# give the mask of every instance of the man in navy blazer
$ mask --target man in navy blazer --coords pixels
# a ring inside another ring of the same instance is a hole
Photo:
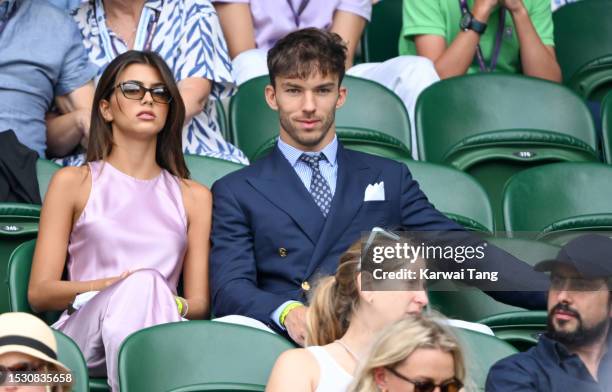
[[[211,263],[212,299],[215,316],[240,315],[255,319],[278,331],[284,331],[299,344],[303,344],[305,332],[305,296],[318,276],[334,274],[340,255],[365,232],[377,226],[386,227],[401,226],[406,230],[448,231],[464,229],[443,215],[430,204],[405,165],[388,159],[345,149],[335,136],[334,112],[345,102],[347,90],[340,85],[344,73],[345,47],[337,34],[315,29],[305,29],[290,34],[278,42],[268,55],[271,84],[266,87],[265,94],[268,104],[279,113],[281,127],[278,143],[270,154],[249,166],[220,179],[213,187],[214,203]],[[525,296],[518,293],[499,294],[501,300],[532,308],[545,306],[544,297]],[[514,276],[535,274],[528,265],[510,257],[504,266]],[[365,192],[369,185],[377,189]]]

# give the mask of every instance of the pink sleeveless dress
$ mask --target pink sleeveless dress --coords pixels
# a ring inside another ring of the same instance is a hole
[[[125,270],[135,271],[131,275],[101,291],[81,308],[69,316],[65,311],[53,327],[67,334],[76,342],[84,354],[91,376],[96,377],[108,376],[109,382],[114,391],[118,391],[117,365],[119,348],[123,340],[133,332],[154,325],[181,320],[174,298],[181,273],[187,242],[187,222],[178,179],[165,170],[151,180],[141,180],[128,176],[106,162],[98,161],[89,164],[91,170],[92,186],[90,195],[84,210],[74,226],[69,239],[67,267],[70,281],[83,281],[120,276]]]

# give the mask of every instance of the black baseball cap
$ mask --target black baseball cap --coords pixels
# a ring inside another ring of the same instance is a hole
[[[553,270],[557,265],[561,264],[568,265],[576,269],[581,276],[587,279],[608,278],[612,277],[612,239],[603,235],[593,234],[586,234],[573,239],[562,247],[558,254],[556,259],[542,261],[534,266],[535,270],[544,272]]]

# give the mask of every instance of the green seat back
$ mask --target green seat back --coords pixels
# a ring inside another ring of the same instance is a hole
[[[402,25],[402,0],[384,0],[373,5],[372,11],[371,20],[366,27],[361,41],[363,54],[365,62],[382,62],[398,56],[398,39],[400,36]]]
[[[10,310],[34,314],[29,304],[27,296],[28,288],[33,256],[36,244],[36,240],[30,240],[18,246],[12,254],[10,258],[8,269],[8,286],[10,305]],[[89,383],[89,388],[79,389],[76,390],[99,392],[105,392],[109,390],[107,379],[85,378],[85,384]],[[61,313],[57,311],[52,311],[35,314],[49,324],[56,321]],[[69,353],[74,349],[68,346],[64,349]],[[71,344],[78,348],[74,342],[70,341]],[[76,372],[76,370],[66,363],[72,370]],[[61,344],[58,337],[58,345]],[[87,369],[85,369],[85,375],[87,375]],[[64,337],[64,340],[70,338]]]
[[[477,288],[456,283],[451,291],[444,290],[438,291],[435,284],[430,287],[429,295],[431,306],[449,317],[475,322],[497,314],[522,310],[521,308],[515,307],[498,302]],[[532,266],[540,261],[556,257],[559,247],[543,242],[525,239],[503,238],[490,238],[486,240]]]
[[[46,160],[42,159],[38,159],[36,167],[37,173],[37,177],[41,199],[44,200],[50,181],[52,177],[61,167],[53,162]]]
[[[22,243],[37,236],[40,211],[41,206],[18,203],[0,203],[0,281],[5,282],[7,278],[7,270],[9,257],[15,248]],[[61,167],[48,160],[38,159],[36,167],[38,184],[42,200],[45,195],[52,175]],[[9,297],[6,285],[2,285],[0,289],[0,313],[5,312],[9,310]]]
[[[597,231],[612,231],[612,166],[594,163],[559,163],[530,169],[515,175],[508,183],[504,192],[503,207],[507,231],[516,232],[517,236],[524,232],[539,232],[539,238],[545,238],[558,244],[567,241],[567,235],[576,235],[576,231],[592,230]]]
[[[8,286],[10,305],[10,311],[19,312],[34,313],[32,310],[28,301],[28,288],[34,252],[36,244],[36,240],[30,240],[18,246],[11,255],[8,265]]]
[[[493,214],[488,196],[480,184],[470,176],[454,168],[430,163],[405,159],[400,160],[408,166],[413,177],[419,184],[431,203],[440,211],[455,221],[472,230],[492,233],[494,229]],[[452,184],[453,191],[449,193],[449,184]]]
[[[506,181],[515,173],[532,166],[559,161],[594,161],[598,160],[596,131],[589,110],[578,96],[563,86],[545,81],[516,75],[492,74],[479,74],[447,79],[430,86],[419,97],[416,109],[417,138],[420,157],[426,161],[451,165],[472,175],[483,185],[491,200],[497,227],[502,227],[501,196]]]
[[[10,311],[8,289],[5,283],[7,279],[9,259],[13,251],[22,243],[31,239],[36,238],[38,230],[38,224],[40,212],[40,206],[36,205],[13,203],[0,203],[0,281],[4,283],[0,288],[0,313]]]
[[[452,328],[459,341],[463,351],[469,379],[474,385],[465,385],[469,387],[475,386],[479,390],[484,391],[486,379],[489,370],[496,362],[517,352],[516,349],[507,343],[493,336],[461,328]],[[467,390],[474,390],[472,387]]]
[[[601,113],[602,119],[602,139],[603,149],[605,160],[608,164],[612,164],[612,91],[606,97],[602,103]]]
[[[231,143],[232,139],[231,133],[228,125],[226,112],[225,111],[222,101],[215,99],[215,107],[216,115],[218,122],[221,134],[225,140]]]
[[[593,100],[601,100],[608,91],[612,90],[612,41],[608,38],[612,36],[612,3],[608,0],[584,0],[559,8],[553,15],[556,55],[562,71],[564,83],[586,99]]]
[[[121,391],[135,392],[164,391],[207,391],[252,390],[263,391],[274,362],[283,351],[294,348],[287,340],[277,335],[248,327],[212,321],[190,321],[159,325],[139,331],[129,336],[122,345],[119,355],[119,378]]]
[[[356,77],[346,76],[342,84],[348,88],[348,97],[345,105],[335,113],[338,138],[348,147],[356,146],[357,149],[392,157],[410,157],[410,121],[402,101],[394,93],[378,83]],[[268,152],[274,144],[279,132],[279,123],[278,114],[267,106],[264,96],[264,90],[269,81],[269,76],[262,76],[248,81],[239,87],[239,91],[232,98],[230,104],[230,125],[235,143],[251,160],[255,160]],[[364,150],[364,143],[372,146],[370,150]],[[384,115],[372,115],[372,113],[384,113]]]
[[[494,331],[499,338],[508,342],[522,351],[537,342],[537,333],[545,329],[546,323],[546,314],[542,317],[534,318],[533,313],[520,308],[504,304],[495,300],[485,293],[475,288],[458,283],[454,283],[449,290],[446,282],[445,290],[438,290],[435,284],[430,286],[429,295],[430,303],[432,307],[449,317],[486,324]],[[489,242],[531,265],[543,260],[555,258],[560,247],[543,242],[525,239],[509,238],[488,238]]]
[[[54,329],[54,333],[57,341],[58,355],[58,360],[69,368],[70,368],[73,378],[72,389],[73,392],[89,392],[88,382],[89,382],[88,372],[85,360],[79,348],[73,340],[61,332]]]
[[[510,344],[520,351],[524,351],[536,345],[541,335],[547,331],[547,311],[528,311],[522,310],[520,311],[512,311],[493,315],[479,321],[489,326],[498,338],[503,340]]]
[[[35,314],[29,304],[27,295],[33,257],[36,244],[36,240],[34,239],[23,243],[16,248],[11,255],[8,265],[8,287],[10,307],[10,311],[14,311],[25,312]],[[62,312],[51,311],[42,313],[36,315],[44,320],[49,324],[54,323]]]
[[[188,168],[191,174],[191,178],[199,183],[211,188],[215,181],[228,174],[243,167],[243,165],[225,160],[209,157],[185,154],[185,160]]]

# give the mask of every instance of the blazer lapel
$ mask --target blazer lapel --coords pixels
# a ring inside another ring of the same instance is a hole
[[[253,187],[277,207],[289,215],[292,219],[308,237],[313,244],[317,244],[325,222],[325,218],[295,171],[276,146],[271,154],[265,158],[266,162],[262,162],[261,176],[247,180]]]
[[[338,173],[336,190],[332,201],[332,205],[316,247],[311,259],[307,275],[310,276],[333,244],[340,238],[359,211],[363,205],[364,192],[368,184],[375,182],[379,175],[380,169],[370,167],[348,151],[339,143],[338,148]]]

